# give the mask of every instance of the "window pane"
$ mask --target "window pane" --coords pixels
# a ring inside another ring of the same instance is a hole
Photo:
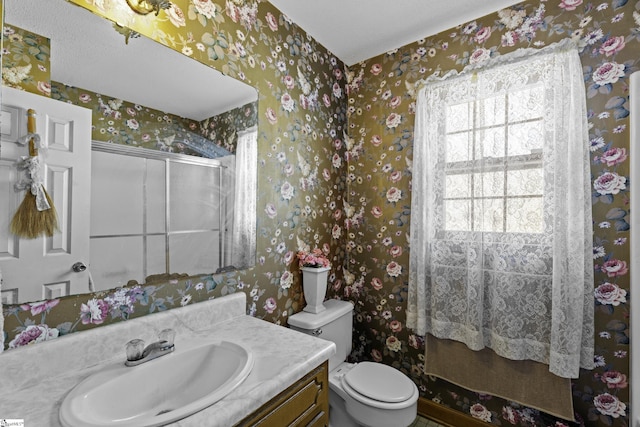
[[[542,197],[536,197],[532,198],[511,198],[507,199],[507,214],[508,216],[506,232],[533,233],[541,233],[543,229],[543,202]]]
[[[476,158],[491,157],[505,157],[505,152],[504,127],[486,129],[478,131],[477,135],[479,144]]]
[[[474,197],[500,197],[504,195],[504,174],[501,170],[496,172],[488,172],[475,174],[474,179]]]
[[[445,191],[445,198],[452,198],[471,197],[471,174],[453,174],[446,176]]]
[[[467,161],[471,160],[471,151],[472,143],[471,139],[472,135],[470,132],[463,132],[451,135],[447,135],[446,140],[446,155],[445,162],[452,162]]]
[[[472,104],[466,103],[462,103],[464,104],[448,105],[446,109],[446,131],[448,133],[471,129],[472,125],[471,114],[472,108]]]
[[[471,230],[470,213],[470,200],[444,200],[445,218],[445,230],[458,230],[467,231]]]
[[[505,123],[505,97],[503,93],[498,95],[483,99],[477,101],[477,112],[476,116],[477,120],[477,126],[480,127],[500,125]]]
[[[484,199],[480,200],[476,199],[474,202],[474,228],[476,231],[495,232],[503,232],[504,216],[503,199]]]
[[[510,125],[508,129],[508,156],[516,155],[529,154],[536,150],[541,150],[543,147],[542,121],[534,121],[525,123]]]
[[[544,90],[542,85],[536,85],[520,90],[511,92],[508,99],[509,105],[509,121],[511,122],[541,118],[543,115]]]
[[[510,196],[537,195],[543,195],[543,172],[541,168],[536,168],[534,169],[513,170],[507,172],[507,195]]]

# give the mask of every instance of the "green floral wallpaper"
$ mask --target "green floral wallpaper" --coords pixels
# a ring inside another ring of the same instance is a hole
[[[257,103],[247,104],[201,122],[180,117],[126,101],[96,93],[85,89],[76,88],[51,81],[51,98],[92,109],[92,121],[93,125],[92,136],[94,140],[114,143],[164,151],[208,157],[216,157],[217,151],[223,155],[236,152],[237,132],[257,124]],[[218,151],[213,144],[224,149]]]
[[[2,85],[20,89],[45,96],[50,96],[50,44],[48,38],[14,27],[7,26],[3,26],[2,45]]]
[[[415,101],[413,83],[430,75],[449,71],[524,47],[542,47],[567,38],[577,40],[584,49],[581,55],[588,106],[592,160],[593,197],[596,328],[596,370],[581,372],[581,377],[573,382],[574,405],[579,426],[629,426],[629,350],[627,294],[629,290],[628,158],[629,140],[628,105],[628,76],[637,69],[640,52],[640,2],[621,0],[595,2],[583,0],[531,0],[351,66],[348,72],[349,139],[345,141],[351,161],[348,166],[350,226],[348,244],[350,273],[345,275],[344,296],[355,301],[357,309],[355,327],[359,334],[354,351],[355,358],[379,361],[406,371],[417,383],[423,396],[495,425],[540,426],[565,426],[569,423],[505,400],[468,391],[435,378],[423,377],[424,341],[405,327],[405,302],[408,277],[412,152]]]
[[[255,268],[222,276],[180,279],[172,283],[143,285],[112,294],[96,294],[13,307],[6,314],[7,342],[24,344],[47,339],[70,331],[119,320],[130,310],[130,317],[239,291],[249,294],[249,314],[283,325],[287,316],[301,309],[300,275],[293,260],[295,251],[306,244],[327,251],[333,264],[329,296],[352,300],[356,306],[353,359],[378,361],[405,371],[418,385],[422,396],[493,425],[561,427],[573,424],[493,396],[478,394],[423,374],[425,342],[405,327],[405,304],[408,266],[414,103],[413,83],[432,74],[451,70],[523,47],[540,47],[571,37],[583,46],[582,58],[588,107],[592,158],[596,327],[596,370],[583,372],[572,384],[578,426],[629,426],[629,246],[629,169],[628,76],[636,70],[640,56],[640,1],[529,0],[347,68],[269,3],[239,0],[175,0],[172,8],[155,20],[129,15],[112,0],[72,0],[98,13],[107,16],[259,89],[258,120],[259,127],[258,262]]]

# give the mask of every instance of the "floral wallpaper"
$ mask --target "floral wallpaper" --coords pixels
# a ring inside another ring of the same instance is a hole
[[[541,426],[564,426],[573,424],[499,398],[477,394],[435,378],[424,377],[424,340],[405,327],[405,306],[410,250],[408,239],[411,214],[411,168],[415,101],[414,82],[436,73],[443,74],[517,49],[542,47],[567,38],[577,41],[581,47],[588,112],[593,194],[596,331],[596,370],[582,372],[572,386],[577,424],[591,426],[629,426],[629,308],[628,304],[629,280],[628,267],[629,255],[629,169],[628,76],[637,69],[640,52],[640,2],[623,0],[601,1],[571,0],[528,1],[351,66],[348,71],[348,109],[349,137],[345,142],[350,160],[347,172],[349,225],[347,249],[350,255],[342,294],[356,303],[355,329],[360,333],[353,352],[356,358],[383,362],[407,372],[419,386],[422,396],[494,425]]]
[[[119,99],[52,81],[50,86],[51,98],[92,109],[92,121],[93,125],[92,136],[94,140],[204,157],[217,157],[234,153],[237,140],[236,131],[242,130],[257,124],[257,103],[250,103],[200,122],[184,118]]]
[[[424,363],[424,340],[405,327],[405,303],[408,274],[411,183],[415,82],[432,74],[446,72],[524,47],[542,47],[569,37],[581,44],[592,154],[596,329],[596,370],[583,372],[572,384],[577,426],[629,426],[629,223],[629,165],[628,76],[636,69],[640,51],[640,1],[530,0],[356,64],[348,68],[267,2],[236,0],[178,0],[156,20],[130,15],[112,0],[72,0],[97,13],[107,16],[257,88],[260,94],[259,113],[258,263],[254,268],[208,279],[184,278],[161,284],[146,284],[110,293],[84,295],[31,305],[5,307],[7,342],[21,345],[124,318],[177,306],[239,291],[249,294],[248,313],[280,325],[303,305],[299,272],[294,260],[297,249],[320,247],[332,261],[329,296],[353,301],[356,307],[353,360],[374,360],[404,370],[419,386],[421,396],[490,424],[502,426],[571,426],[568,422],[500,398],[479,394],[422,374]]]

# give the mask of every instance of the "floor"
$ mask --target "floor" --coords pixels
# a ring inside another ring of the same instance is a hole
[[[409,427],[442,427],[441,425],[435,422],[419,416],[416,419]]]

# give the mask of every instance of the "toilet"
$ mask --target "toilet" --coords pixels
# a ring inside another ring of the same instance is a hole
[[[348,363],[346,359],[352,348],[353,305],[349,302],[332,299],[324,302],[326,309],[319,313],[301,312],[289,317],[288,322],[291,329],[334,342],[337,348],[336,354],[329,359],[329,379],[330,427],[350,427],[354,426],[377,427],[407,427],[416,419],[419,393],[416,384],[401,372],[387,365],[372,362]]]

